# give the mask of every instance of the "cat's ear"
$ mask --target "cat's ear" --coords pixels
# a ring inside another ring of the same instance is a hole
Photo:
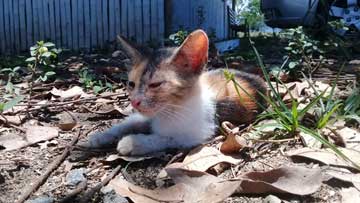
[[[121,47],[127,56],[130,57],[131,61],[136,63],[142,59],[142,56],[140,52],[128,42],[122,37],[119,34],[117,37],[119,42],[121,46]]]
[[[208,38],[206,34],[203,30],[196,30],[189,35],[182,44],[176,51],[171,60],[171,63],[177,67],[182,69],[185,71],[189,71],[195,73],[200,73],[207,62],[208,58],[208,52],[209,42]]]

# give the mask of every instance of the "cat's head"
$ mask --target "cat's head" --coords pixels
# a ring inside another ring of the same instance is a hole
[[[201,30],[196,30],[189,35],[180,47],[174,48],[159,49],[150,54],[144,55],[120,37],[119,40],[124,50],[131,58],[133,65],[128,75],[128,90],[132,106],[141,113],[146,116],[152,117],[158,113],[166,114],[166,112],[169,107],[174,109],[181,108],[180,105],[193,94],[196,88],[199,77],[204,67],[207,63],[208,55],[208,47],[209,45],[208,38],[205,32]]]

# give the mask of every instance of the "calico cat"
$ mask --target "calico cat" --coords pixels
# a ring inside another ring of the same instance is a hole
[[[215,134],[218,123],[226,120],[235,124],[250,123],[261,110],[253,99],[263,104],[262,98],[258,92],[266,93],[265,82],[258,76],[234,70],[228,70],[235,75],[236,80],[246,92],[239,89],[240,98],[232,82],[227,82],[224,76],[224,69],[205,72],[203,70],[207,64],[209,41],[205,32],[201,30],[196,30],[189,35],[179,48],[166,48],[155,51],[149,55],[143,54],[121,38],[118,38],[123,48],[131,58],[134,65],[129,73],[127,86],[131,103],[137,113],[132,114],[119,124],[102,133],[89,136],[88,147],[102,147],[118,142],[117,149],[121,155],[142,155],[171,148],[190,148],[205,142]]]

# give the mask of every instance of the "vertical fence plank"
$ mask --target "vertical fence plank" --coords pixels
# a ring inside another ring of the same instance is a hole
[[[60,6],[59,11],[60,9],[61,28],[61,33],[62,47],[67,47],[67,46],[68,38],[67,40],[68,34],[67,36],[68,32],[66,22],[66,9],[65,11],[66,4],[66,0],[57,0],[61,2]]]
[[[84,0],[77,0],[77,5],[78,11],[77,9],[78,17],[77,25],[78,29],[78,48],[82,49],[85,48],[85,44],[84,27]]]
[[[143,41],[143,33],[142,26],[143,28],[142,19],[142,0],[133,0],[135,5],[134,13],[133,14],[135,17],[135,23],[134,28],[135,26],[135,32],[136,40],[138,43],[142,43]]]
[[[33,37],[33,22],[34,24],[32,5],[32,0],[27,0],[25,1],[26,7],[26,29],[27,43],[27,47],[28,47],[32,46],[34,42]]]
[[[34,44],[35,42],[40,40],[39,23],[39,18],[40,14],[39,10],[40,10],[39,4],[39,0],[33,0],[33,18],[34,34]]]
[[[91,7],[90,11],[91,19],[91,47],[93,48],[97,46],[98,45],[97,28],[97,0],[91,0]]]
[[[0,41],[1,39],[0,44],[0,53],[4,53],[6,49],[5,44],[6,40],[5,36],[5,32],[4,15],[4,0],[0,0]]]
[[[49,14],[50,37],[50,41],[56,44],[56,46],[60,46],[60,44],[57,44],[56,41],[56,24],[55,17],[56,19],[55,12],[55,1],[57,0],[48,0]]]
[[[78,50],[79,46],[78,29],[78,20],[79,22],[78,13],[78,3],[76,3],[80,0],[72,0],[70,1],[71,7],[71,11],[72,15],[71,22],[72,30],[71,34],[72,42],[72,48],[76,50]]]
[[[136,37],[135,22],[135,1],[133,0],[126,0],[128,5],[128,12],[127,16],[128,20],[128,33],[129,31],[128,38],[130,38],[131,39]]]
[[[6,52],[9,52],[10,46],[10,39],[11,41],[10,32],[10,25],[9,6],[9,0],[4,0],[4,29],[5,41],[4,43],[6,48]]]
[[[65,7],[62,9],[65,9],[65,14],[66,14],[65,18],[66,26],[67,44],[67,48],[73,48],[72,39],[72,27],[71,20],[72,16],[71,7],[71,0],[66,0],[65,3]]]
[[[115,39],[116,31],[116,26],[115,9],[116,9],[115,6],[115,0],[109,0],[109,15],[108,13],[109,21],[109,41],[111,41]]]
[[[103,42],[108,42],[109,40],[109,29],[108,14],[109,16],[108,9],[108,0],[102,0],[102,25],[103,27],[102,32],[103,38]]]
[[[27,39],[26,22],[26,5],[25,0],[19,0],[19,12],[20,28],[19,32],[21,44],[20,45],[20,50],[17,51],[25,50],[27,47],[27,42],[26,44]]]
[[[51,29],[50,18],[49,1],[51,0],[42,0],[43,4],[42,9],[41,9],[43,12],[43,23],[44,41],[51,41]]]
[[[10,40],[9,47],[10,51],[13,51],[14,47],[15,36],[14,21],[14,16],[13,1],[9,1],[9,29],[10,27],[9,32]]]
[[[127,38],[129,37],[128,20],[128,0],[121,0],[121,34],[122,36],[126,36]]]
[[[98,38],[98,46],[100,46],[100,48],[103,43],[103,30],[102,13],[102,2],[100,1],[96,1],[97,7],[96,5],[97,10],[96,12],[97,24],[97,28],[98,32],[97,30]]]
[[[38,37],[37,41],[43,41],[45,37],[45,30],[44,15],[43,0],[35,0],[37,3],[37,10],[36,10],[38,17]]]
[[[61,3],[62,3],[61,0],[54,0],[53,3],[54,3],[54,7],[55,23],[55,40],[57,47],[63,47],[62,36],[62,30],[61,17],[61,13],[60,9],[62,8]]]
[[[165,22],[164,15],[164,0],[159,0],[157,7],[158,17],[158,24],[159,22],[158,30],[159,28],[158,33],[159,33],[158,37],[159,41],[160,39],[161,45],[163,45],[163,41],[165,30],[164,26]]]
[[[114,15],[115,19],[115,37],[120,34],[122,33],[122,22],[121,24],[122,17],[121,4],[121,0],[113,0],[115,4],[114,6],[115,10],[114,8],[115,17]]]
[[[150,40],[150,31],[150,1],[148,0],[144,0],[143,3],[142,7],[143,21],[143,36],[144,42],[149,42]]]
[[[85,38],[85,43],[84,48],[86,49],[90,49],[91,45],[91,24],[90,7],[90,1],[86,0],[82,0],[84,1],[84,16],[85,26],[84,24],[85,30],[84,36]]]
[[[151,28],[150,33],[151,31],[151,39],[153,40],[157,40],[158,38],[158,29],[157,12],[157,1],[159,0],[151,0],[150,4],[150,14]]]
[[[19,0],[14,0],[16,1],[13,1],[13,24],[14,42],[14,51],[16,52],[20,50],[20,41],[21,43],[20,34],[20,21],[19,4]]]

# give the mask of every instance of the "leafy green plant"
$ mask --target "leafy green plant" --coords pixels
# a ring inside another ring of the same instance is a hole
[[[0,116],[2,116],[5,121],[7,121],[6,117],[3,116],[3,112],[12,108],[24,99],[24,98],[25,97],[20,95],[10,100],[5,102],[6,101],[0,101]]]
[[[109,90],[110,91],[114,90],[113,89],[113,85],[107,81],[103,82],[102,81],[97,79],[98,78],[87,69],[89,68],[84,68],[80,70],[78,74],[79,76],[80,83],[82,83],[86,89],[92,89],[95,94],[97,94],[103,91]]]
[[[246,19],[246,23],[248,24],[250,28],[256,28],[260,27],[263,23],[264,21],[264,17],[260,9],[260,0],[253,0],[249,1],[242,1],[238,2],[238,5],[243,5],[241,9],[240,7],[240,11],[238,16],[239,20],[241,20]]]
[[[31,71],[32,75],[32,81],[34,81],[36,76],[37,77],[36,81],[42,81],[44,82],[48,80],[48,78],[56,74],[54,70],[55,70],[55,62],[59,53],[62,51],[60,50],[55,48],[55,44],[54,44],[50,42],[46,42],[40,41],[35,45],[30,48],[30,53],[31,57],[27,58],[26,61],[28,64],[29,70]]]
[[[302,132],[312,136],[313,137],[325,146],[328,147],[345,160],[352,164],[360,170],[360,166],[349,158],[333,144],[323,137],[316,129],[314,130],[304,126],[301,121],[305,114],[313,107],[318,104],[325,94],[326,90],[317,96],[307,104],[304,108],[300,109],[297,101],[293,97],[292,100],[291,107],[289,107],[285,104],[275,86],[271,83],[269,75],[266,70],[263,62],[256,48],[250,39],[250,43],[257,58],[257,60],[261,68],[269,88],[273,96],[267,96],[260,92],[258,92],[262,97],[264,99],[267,101],[271,108],[269,109],[262,107],[265,111],[260,117],[261,119],[270,117],[277,123],[271,124],[267,124],[273,126],[271,127],[276,127],[286,132],[291,136],[295,136]],[[228,72],[225,72],[225,77],[228,81],[232,81],[240,98],[239,88],[243,91],[253,99],[257,103],[261,106],[255,99],[250,96],[242,86],[235,81],[234,75]],[[323,116],[322,120],[319,120],[318,125],[321,126],[325,124],[332,113],[328,113]],[[333,107],[330,109],[335,109],[334,112],[338,107]],[[277,80],[276,83],[281,83],[281,81]],[[291,98],[293,96],[290,94]],[[337,104],[332,106],[337,106]]]
[[[19,66],[17,66],[13,68],[4,68],[0,70],[0,73],[4,73],[7,74],[8,77],[5,89],[7,93],[11,94],[15,94],[13,93],[17,92],[17,94],[19,90],[14,88],[13,82],[12,82],[14,78],[19,78],[19,74],[18,72],[21,67]]]
[[[175,33],[171,34],[169,37],[170,41],[175,45],[177,46],[181,45],[186,38],[189,34],[188,31],[181,29]]]

